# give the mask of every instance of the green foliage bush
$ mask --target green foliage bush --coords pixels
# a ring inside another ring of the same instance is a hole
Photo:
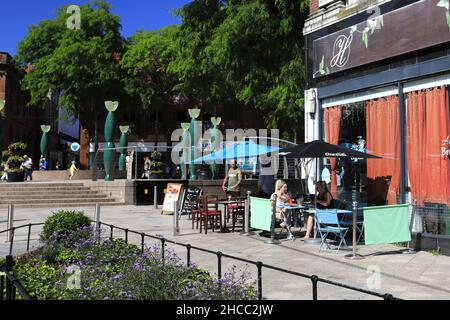
[[[14,268],[15,275],[19,277],[21,283],[32,297],[38,300],[53,300],[61,297],[60,288],[58,288],[53,284],[61,278],[62,274],[61,270],[58,270],[57,266],[52,265],[41,259],[34,258],[28,261],[20,259]]]
[[[82,212],[76,211],[59,211],[48,218],[45,223],[43,228],[42,239],[46,240],[50,239],[52,235],[56,235],[61,236],[66,235],[68,232],[75,231],[83,227],[91,225],[91,219]]]

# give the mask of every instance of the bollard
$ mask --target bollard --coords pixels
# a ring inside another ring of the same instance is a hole
[[[271,239],[268,240],[264,243],[269,244],[280,244],[280,241],[276,240],[275,237],[275,233],[276,215],[276,208],[277,196],[278,195],[274,194],[273,199],[270,200],[273,201],[272,206],[272,213],[271,232]]]
[[[13,204],[9,204],[8,207],[8,224],[7,229],[11,230],[7,232],[7,242],[12,242],[13,234],[12,230],[14,225],[14,206]]]
[[[178,210],[178,205],[177,201],[174,201],[174,205],[173,222],[173,236],[179,236],[179,227]]]
[[[247,197],[245,201],[245,205],[244,224],[244,231],[243,235],[248,236],[253,235],[253,232],[250,232],[250,205],[251,191],[247,191]]]
[[[100,237],[100,211],[101,205],[100,203],[96,203],[95,208],[95,232],[97,237]]]
[[[154,185],[154,209],[158,209],[158,197],[157,195],[158,189],[157,185]]]
[[[352,212],[353,216],[352,231],[352,254],[350,255],[346,255],[345,258],[353,260],[358,260],[363,259],[363,257],[359,255],[356,254],[356,244],[357,246],[356,240],[357,242],[356,228],[357,216],[358,204],[355,200],[355,202],[353,202],[353,208]]]

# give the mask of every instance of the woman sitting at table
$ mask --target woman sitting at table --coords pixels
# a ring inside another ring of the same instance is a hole
[[[272,194],[271,199],[272,201],[275,195],[277,196],[276,201],[276,207],[277,219],[282,220],[281,227],[287,229],[289,234],[287,239],[294,239],[293,235],[291,231],[291,226],[290,217],[285,206],[289,204],[290,197],[288,193],[288,190],[286,182],[282,180],[277,180],[275,187],[275,193]]]
[[[328,189],[327,184],[325,181],[320,181],[316,183],[317,197],[316,203],[317,201],[316,207],[319,209],[329,209],[333,208],[333,197],[331,193]]]
[[[328,189],[325,181],[320,181],[316,183],[316,208],[321,209],[327,209],[332,208],[333,204],[333,197],[331,193]],[[306,233],[305,237],[301,238],[302,241],[306,240],[310,238],[314,223],[314,214],[309,214],[305,217],[306,223]]]

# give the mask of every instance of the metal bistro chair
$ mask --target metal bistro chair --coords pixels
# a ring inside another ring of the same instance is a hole
[[[331,248],[327,241],[327,236],[331,233],[335,233],[335,240],[339,239],[340,241],[336,251],[336,255],[338,253],[342,245],[347,246],[345,239],[345,237],[349,229],[348,227],[341,227],[341,225],[338,216],[337,209],[329,210],[316,209],[316,213],[317,229],[321,237],[321,242],[319,250],[319,253],[324,245],[326,245],[327,249],[331,249]]]

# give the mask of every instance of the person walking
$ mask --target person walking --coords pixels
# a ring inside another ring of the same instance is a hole
[[[24,181],[27,181],[29,176],[31,182],[32,180],[33,166],[33,162],[31,158],[26,155],[24,155],[24,162],[22,163],[22,167],[23,167],[25,172]]]
[[[73,180],[72,179],[76,171],[78,171],[77,167],[76,166],[76,162],[74,161],[72,161],[72,164],[69,170],[70,174],[69,180]]]
[[[47,171],[48,167],[48,162],[46,160],[45,156],[42,155],[40,161],[39,166],[39,170],[42,171]]]
[[[1,181],[7,181],[8,164],[7,161],[4,161],[2,164],[3,170],[2,168],[2,172]]]

